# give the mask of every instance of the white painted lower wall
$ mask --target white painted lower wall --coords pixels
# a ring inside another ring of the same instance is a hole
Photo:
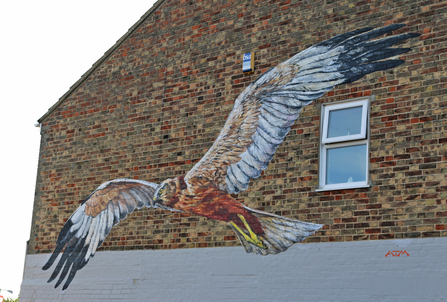
[[[99,252],[78,274],[68,289],[62,293],[60,288],[54,289],[54,280],[50,285],[46,281],[52,273],[41,269],[50,254],[27,255],[24,278],[21,289],[20,302],[81,301],[269,301],[383,301],[447,301],[447,238],[430,238],[426,239],[416,239],[323,243],[297,244],[284,253],[273,256],[259,256],[245,253],[242,247],[190,249],[107,252]],[[393,251],[407,251],[399,256],[393,256]]]

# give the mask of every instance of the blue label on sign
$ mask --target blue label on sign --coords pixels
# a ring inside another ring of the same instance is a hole
[[[243,72],[248,72],[252,71],[251,64],[251,53],[245,53],[243,57]]]

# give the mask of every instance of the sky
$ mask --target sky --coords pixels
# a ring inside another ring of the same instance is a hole
[[[22,1],[0,1],[0,56],[2,63],[0,69],[1,114],[0,125],[2,130],[0,167],[1,171],[0,191],[2,197],[0,201],[0,289],[14,290],[14,297],[18,295],[22,279],[27,241],[30,237],[30,231],[39,153],[40,135],[39,130],[34,125],[85,72],[151,8],[156,0],[131,0],[127,1],[107,0],[79,0],[75,1],[26,0]]]

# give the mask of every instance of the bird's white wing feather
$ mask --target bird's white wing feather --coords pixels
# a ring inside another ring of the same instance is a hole
[[[67,276],[67,278],[62,290],[67,288],[75,276],[76,272],[87,264],[90,258],[93,257],[97,249],[103,242],[113,227],[135,210],[144,207],[151,207],[153,204],[153,196],[157,186],[156,184],[140,180],[124,179],[117,179],[105,183],[100,186],[91,194],[86,199],[67,221],[61,231],[58,237],[55,250],[43,268],[45,270],[49,269],[55,261],[63,249],[63,252],[58,263],[55,268],[53,273],[48,282],[52,281],[60,274],[58,281],[56,283],[55,287],[59,286]]]
[[[405,24],[394,24],[380,29],[365,28],[339,35],[299,53],[263,74],[239,95],[223,129],[211,148],[185,177],[186,182],[195,177],[205,177],[222,190],[231,193],[237,193],[246,189],[251,179],[258,178],[267,167],[275,153],[304,107],[331,90],[337,85],[353,82],[372,72],[393,68],[405,62],[401,60],[386,60],[403,53],[408,52],[411,48],[388,48],[397,43],[420,35],[416,33],[401,34],[377,40],[372,39],[401,28]]]

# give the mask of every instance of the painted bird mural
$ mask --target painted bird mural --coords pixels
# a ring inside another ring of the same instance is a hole
[[[118,179],[104,183],[88,196],[67,221],[58,237],[55,250],[42,269],[50,269],[62,250],[63,252],[48,282],[52,281],[60,275],[54,287],[58,287],[66,278],[63,291],[69,286],[78,271],[85,266],[114,226],[135,210],[144,207],[153,207],[171,211],[183,211],[228,223],[240,240],[247,253],[265,255],[283,252],[296,243],[315,233],[322,225],[287,218],[253,209],[238,202],[232,195],[247,189],[251,180],[258,178],[266,168],[303,108],[338,85],[353,82],[372,72],[390,69],[403,64],[403,60],[391,58],[410,51],[410,48],[390,48],[396,43],[417,37],[419,33],[406,33],[379,39],[375,38],[402,28],[405,24],[394,24],[380,29],[364,28],[341,34],[305,50],[261,75],[239,95],[223,128],[212,146],[204,156],[187,174],[156,184],[142,180]]]

